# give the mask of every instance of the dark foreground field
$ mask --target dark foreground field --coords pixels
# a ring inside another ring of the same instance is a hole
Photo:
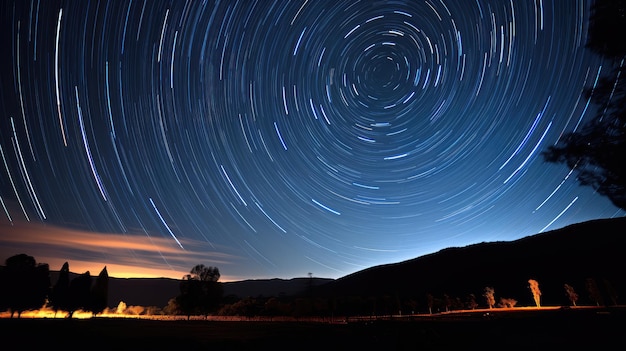
[[[293,350],[431,350],[454,349],[520,349],[530,347],[540,350],[549,349],[611,349],[626,350],[626,310],[614,308],[610,309],[576,309],[535,311],[495,312],[486,316],[481,313],[415,318],[411,320],[386,320],[353,322],[342,324],[295,322],[261,322],[169,321],[134,319],[97,318],[81,320],[47,319],[0,319],[0,334],[3,349],[18,349],[29,350],[51,348],[65,350],[92,350],[96,349],[117,350]]]

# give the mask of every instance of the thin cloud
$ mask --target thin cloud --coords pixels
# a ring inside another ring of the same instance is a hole
[[[5,259],[15,254],[24,253],[34,257],[38,262],[49,264],[51,270],[58,270],[67,260],[71,271],[81,273],[88,270],[93,274],[97,274],[106,265],[110,275],[116,277],[166,277],[178,279],[189,272],[192,266],[199,263],[221,267],[225,267],[241,259],[240,257],[217,251],[209,243],[181,238],[185,251],[169,238],[136,234],[97,233],[32,222],[15,222],[11,224],[4,222],[0,224],[0,259]],[[229,281],[229,276],[223,276],[222,281]]]

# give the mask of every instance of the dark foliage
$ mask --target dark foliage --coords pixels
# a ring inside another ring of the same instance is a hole
[[[69,300],[67,312],[69,313],[69,318],[72,318],[74,312],[78,310],[88,310],[91,300],[91,292],[92,278],[89,271],[88,271],[75,278],[70,282],[69,289]]]
[[[626,29],[626,0],[596,0],[592,5],[589,28],[587,47],[597,54],[608,57],[617,57],[622,58],[626,53],[626,42],[623,37],[624,30]]]
[[[88,309],[95,315],[103,312],[106,307],[107,309],[108,297],[108,281],[109,279],[107,270],[105,266],[102,270],[99,275],[96,279],[95,283],[91,290],[91,300]]]
[[[6,266],[0,268],[0,297],[2,301],[1,307],[9,309],[12,318],[16,312],[19,319],[22,312],[29,310],[35,310],[41,308],[45,303],[50,290],[50,279],[49,268],[47,264],[37,264],[34,258],[25,254],[19,254],[8,258],[5,262]]]
[[[106,265],[102,270],[96,279],[94,284],[89,271],[77,276],[69,271],[69,265],[66,261],[58,273],[56,282],[50,293],[48,304],[55,312],[62,311],[67,312],[72,319],[74,313],[78,310],[91,312],[95,315],[101,313],[108,307],[109,283],[109,278]],[[70,279],[71,274],[74,278]]]
[[[223,295],[223,289],[222,284],[218,281],[220,277],[220,273],[218,267],[208,267],[200,264],[193,267],[189,274],[184,277],[180,284],[180,295],[175,299],[178,305],[181,313],[189,317],[192,315],[202,315],[207,316],[208,314],[216,311]]]
[[[70,281],[69,274],[70,274],[68,262],[65,262],[60,270],[58,278],[52,290],[51,295],[49,299],[49,304],[52,309],[56,312],[60,311],[69,311],[69,287]]]
[[[616,207],[626,209],[626,130],[626,45],[623,35],[626,31],[626,0],[612,0],[610,1],[595,1],[592,10],[587,47],[604,58],[612,71],[599,79],[597,86],[588,88],[585,93],[597,107],[597,112],[594,118],[579,130],[563,135],[558,144],[548,148],[543,154],[545,161],[552,163],[563,163],[577,171],[578,180],[581,185],[590,186],[600,194],[609,198]]]
[[[201,290],[199,281],[195,280],[184,279],[179,283],[180,291],[180,295],[176,296],[176,301],[180,313],[189,317],[192,315],[200,314],[199,308],[200,302]]]
[[[194,266],[190,272],[190,279],[202,281],[206,281],[217,282],[221,276],[218,268],[216,267],[206,266],[202,264]]]

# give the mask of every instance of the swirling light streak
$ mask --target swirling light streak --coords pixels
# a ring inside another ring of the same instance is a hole
[[[182,243],[201,241],[241,260],[230,260],[221,270],[238,277],[292,277],[315,271],[318,276],[337,277],[368,266],[416,257],[442,248],[490,240],[507,240],[590,219],[625,215],[606,199],[577,184],[569,169],[544,163],[538,153],[592,118],[596,107],[580,94],[610,71],[585,47],[590,1],[446,1],[403,2],[391,1],[338,1],[322,5],[314,1],[122,1],[106,2],[11,0],[2,3],[3,44],[0,110],[0,151],[4,166],[0,173],[0,196],[7,230],[19,232],[26,221],[98,233],[119,233],[129,238],[159,239],[190,259],[172,266],[155,250],[154,265],[180,273],[194,265],[202,246]],[[119,261],[120,250],[102,254]],[[15,125],[12,116],[22,117]]]

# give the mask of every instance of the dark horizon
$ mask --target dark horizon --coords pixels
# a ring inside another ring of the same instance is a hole
[[[221,282],[217,279],[204,279],[196,273],[205,269],[216,273],[213,267],[193,267],[191,280],[151,279],[124,279],[109,277],[104,268],[99,275],[92,273],[91,284],[93,292],[101,277],[106,277],[105,300],[103,313],[108,316],[114,315],[119,308],[129,315],[156,316],[187,315],[179,303],[184,284],[204,281],[219,287],[220,294],[209,313],[216,320],[223,316],[270,317],[296,317],[363,316],[400,316],[449,312],[467,313],[475,310],[495,308],[494,312],[512,308],[526,310],[530,307],[541,307],[545,310],[594,306],[609,307],[624,306],[620,293],[626,289],[626,282],[621,271],[625,261],[620,249],[626,244],[621,230],[626,222],[626,218],[595,220],[509,242],[488,242],[462,247],[449,248],[436,253],[397,263],[372,267],[337,280],[310,277],[287,280],[251,280],[232,282]],[[29,317],[47,317],[55,305],[57,286],[63,279],[57,279],[57,272],[51,272],[48,284],[52,287],[44,309],[25,315]],[[20,287],[5,280],[11,277],[8,265],[0,270],[0,275],[5,287]],[[79,274],[70,274],[65,281],[73,281],[84,277]],[[5,304],[8,290],[4,289],[0,301]],[[491,305],[487,306],[487,288],[491,291]],[[205,315],[193,311],[190,315]]]

